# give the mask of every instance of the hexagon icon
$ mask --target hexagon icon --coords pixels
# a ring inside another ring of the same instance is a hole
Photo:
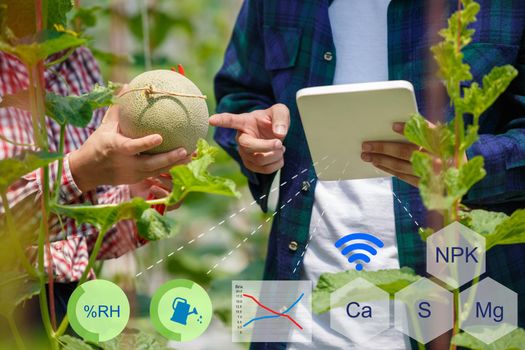
[[[396,293],[394,302],[395,328],[401,332],[423,344],[427,343],[453,328],[454,318],[454,305],[452,293],[426,278],[421,279]]]
[[[486,278],[479,283],[474,285],[460,293],[460,327],[466,332],[487,344],[490,344],[517,328],[518,310],[518,294],[490,278]]]
[[[357,344],[361,344],[370,340],[390,327],[390,309],[389,294],[383,290],[362,278],[356,278],[343,287],[332,293],[330,297],[331,304],[330,315],[330,322],[331,328],[345,336]]]
[[[481,235],[463,225],[458,222],[455,222],[428,237],[427,242],[426,258],[427,264],[427,272],[438,278],[453,288],[456,289],[485,272],[485,238]]]

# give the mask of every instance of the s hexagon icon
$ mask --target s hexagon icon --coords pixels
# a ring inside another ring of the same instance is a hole
[[[394,306],[395,308],[395,328],[406,335],[416,340],[420,343],[425,344],[429,342],[453,328],[454,319],[454,305],[452,293],[426,278],[421,279],[406,287],[395,294]]]
[[[458,222],[455,222],[428,237],[426,242],[427,246],[426,255],[427,272],[444,282],[452,288],[456,289],[476,278],[485,272],[485,238],[479,234]]]
[[[367,342],[384,331],[390,328],[390,307],[389,294],[385,291],[366,280],[359,277],[350,282],[330,295],[331,308],[330,309],[330,324],[331,328],[358,344]]]
[[[517,328],[518,310],[518,294],[490,278],[486,278],[479,283],[474,285],[460,293],[460,327],[467,333],[487,344],[490,344],[495,341],[511,332]]]

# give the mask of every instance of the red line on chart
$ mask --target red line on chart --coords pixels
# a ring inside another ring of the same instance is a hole
[[[303,330],[303,327],[298,323],[291,317],[288,315],[277,312],[269,308],[258,301],[254,296],[247,294],[243,294],[244,297],[247,297],[253,300],[257,305],[266,310],[272,313],[281,317],[284,317],[288,319],[293,323],[300,329]]]

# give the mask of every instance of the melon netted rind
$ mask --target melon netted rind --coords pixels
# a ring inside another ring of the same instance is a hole
[[[162,94],[153,94],[149,95],[144,91],[133,91],[125,94],[119,98],[120,112],[120,118],[119,123],[122,134],[131,138],[138,138],[153,134],[160,134],[163,139],[162,144],[144,153],[153,154],[170,151],[181,147],[187,150],[188,154],[194,152],[197,146],[197,141],[207,136],[209,115],[206,102],[203,98],[174,96]],[[198,87],[190,80],[181,74],[168,70],[154,70],[140,74],[129,83],[129,89],[139,89],[151,86],[153,90],[174,93],[197,95],[203,95]]]

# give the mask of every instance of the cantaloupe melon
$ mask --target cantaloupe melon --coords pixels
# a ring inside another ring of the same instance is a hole
[[[160,134],[163,139],[162,144],[144,153],[153,154],[165,152],[181,147],[187,150],[188,154],[192,153],[196,148],[198,139],[206,137],[208,129],[208,110],[205,99],[199,98],[202,94],[198,87],[190,80],[181,74],[168,70],[155,70],[141,73],[129,83],[129,91],[119,97],[120,113],[119,126],[123,135],[132,138],[138,138],[153,134]],[[192,96],[177,96],[179,94]]]

